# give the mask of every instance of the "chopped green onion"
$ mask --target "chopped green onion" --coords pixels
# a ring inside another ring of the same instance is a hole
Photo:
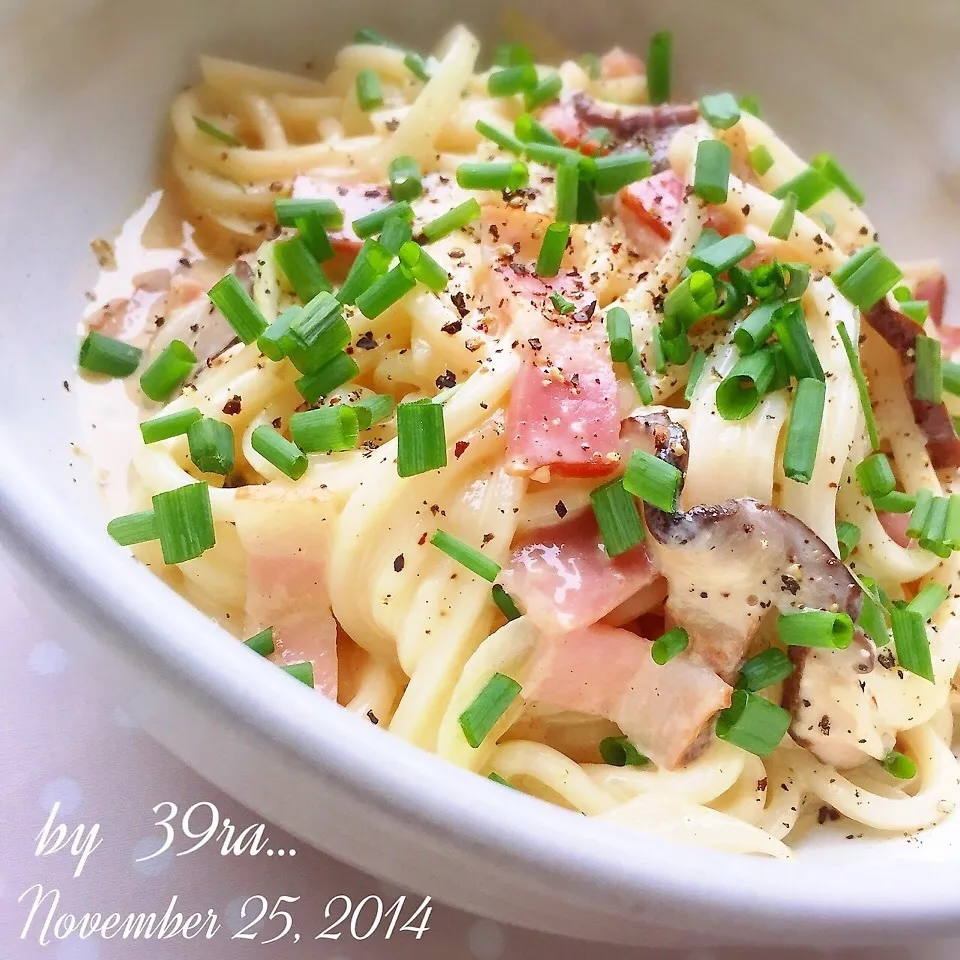
[[[348,404],[338,404],[333,406],[297,412],[290,417],[290,433],[296,446],[304,453],[324,453],[348,451],[356,448],[359,434],[359,421],[355,409]]]
[[[616,193],[621,189],[639,180],[649,177],[652,169],[650,155],[644,150],[616,153],[596,160],[595,186],[598,194],[607,195]]]
[[[653,355],[654,369],[660,375],[666,371],[667,363],[663,343],[662,331],[664,324],[657,324],[653,329],[651,339],[651,351]]]
[[[475,129],[482,136],[490,140],[506,151],[519,156],[523,152],[524,144],[510,133],[502,130],[483,120],[478,120]]]
[[[621,555],[643,541],[645,533],[634,498],[625,490],[622,478],[618,478],[594,489],[590,494],[590,499],[607,555],[612,558]]]
[[[562,222],[576,222],[578,210],[579,167],[578,163],[568,161],[558,165],[556,169],[556,219]]]
[[[559,74],[552,74],[539,81],[534,88],[524,93],[524,104],[527,111],[532,110],[558,98],[563,86],[563,81]]]
[[[314,673],[314,669],[312,661],[303,661],[299,662],[281,665],[281,669],[290,676],[309,687],[314,688],[315,684]]]
[[[202,414],[198,408],[194,407],[182,411],[153,418],[140,423],[140,430],[145,444],[150,444],[184,434],[192,424],[202,419]]]
[[[692,271],[705,271],[713,277],[725,272],[755,250],[755,243],[748,237],[739,234],[735,234],[723,238],[703,248],[694,251],[689,258],[687,266]]]
[[[683,477],[681,471],[674,466],[644,451],[634,449],[623,477],[623,484],[626,491],[661,510],[671,514],[675,512]]]
[[[419,245],[413,242],[407,242],[401,247],[399,252],[400,260],[416,281],[421,283],[434,292],[440,292],[446,289],[449,279],[447,271]]]
[[[789,280],[784,290],[784,297],[788,300],[797,299],[804,293],[809,284],[810,266],[805,263],[790,262],[781,265],[781,269],[786,269],[789,274]]]
[[[533,63],[533,54],[528,45],[515,43],[500,43],[495,49],[492,62],[496,66],[507,67]]]
[[[353,305],[358,297],[368,289],[380,277],[385,273],[392,259],[391,255],[376,240],[366,239],[363,244],[348,274],[336,295],[338,300],[344,305]]]
[[[907,609],[920,615],[924,621],[930,620],[933,615],[943,602],[947,599],[948,589],[941,584],[932,582],[926,584],[908,604]]]
[[[232,134],[201,117],[194,115],[193,119],[197,128],[202,132],[211,137],[228,146],[235,147],[243,147],[244,145],[242,141]]]
[[[210,418],[203,418],[190,426],[187,432],[187,438],[190,456],[197,468],[203,472],[226,476],[232,471],[235,459],[235,441],[233,431],[226,423]]]
[[[780,343],[774,343],[765,347],[772,355],[774,367],[774,374],[767,388],[767,393],[772,393],[788,387],[791,381],[791,375]]]
[[[216,541],[209,487],[206,482],[196,482],[154,495],[152,501],[156,518],[156,528],[165,564],[178,564],[197,558],[206,550],[213,547]]]
[[[801,305],[795,302],[783,305],[773,316],[773,327],[779,341],[792,374],[798,379],[811,378],[824,381],[825,376],[814,346],[811,340]]]
[[[647,75],[647,89],[650,102],[655,105],[668,102],[670,98],[671,86],[672,32],[662,31],[653,35],[650,40],[646,63]]]
[[[610,347],[611,357],[616,362],[627,362],[634,350],[631,321],[628,313],[622,307],[612,307],[606,313],[606,326]]]
[[[385,222],[378,241],[385,251],[392,257],[397,255],[402,246],[411,240],[413,233],[411,224],[400,217],[391,217]]]
[[[806,378],[799,381],[794,397],[783,458],[784,473],[789,479],[801,483],[809,483],[815,466],[825,402],[825,382]]]
[[[915,495],[915,504],[905,531],[908,538],[917,539],[921,536],[933,501],[933,494],[928,488],[920,488]]]
[[[534,141],[523,144],[524,154],[529,160],[546,165],[555,167],[566,162],[575,164],[583,168],[587,160],[593,160],[580,154],[576,151],[557,144],[546,143]]]
[[[698,350],[693,356],[687,383],[685,387],[683,396],[686,402],[691,403],[706,364],[707,356],[704,351]]]
[[[243,288],[235,275],[227,274],[216,283],[208,292],[208,296],[243,343],[249,344],[256,340],[267,328],[267,322],[250,296]]]
[[[915,762],[910,758],[899,751],[893,749],[882,759],[881,764],[882,768],[897,779],[906,780],[913,779],[917,774],[917,770]]]
[[[386,36],[371,28],[359,28],[354,35],[354,44],[383,46],[395,49],[402,49],[399,45],[395,43]]]
[[[864,247],[852,256],[840,267],[830,275],[843,297],[863,311],[867,311],[904,278],[902,272],[896,264],[887,257],[876,242]]]
[[[374,319],[416,287],[416,281],[404,265],[398,264],[359,296],[356,301],[356,305],[362,314],[369,319]]]
[[[688,330],[700,320],[714,311],[717,305],[717,295],[713,278],[705,271],[697,270],[683,280],[667,294],[663,301],[664,329],[669,338],[675,337],[684,330]]]
[[[762,349],[740,358],[732,369],[717,387],[715,399],[717,411],[725,421],[739,421],[749,416],[759,405],[761,397],[767,393],[776,371],[773,353],[768,349]]]
[[[95,331],[90,331],[82,342],[78,356],[78,367],[88,372],[103,374],[115,378],[124,378],[136,371],[144,351],[133,345],[110,337]]]
[[[577,188],[577,201],[576,222],[581,223],[591,223],[599,221],[602,216],[596,192],[593,185],[586,180],[580,178]]]
[[[413,75],[422,82],[425,83],[430,82],[431,76],[427,61],[422,55],[413,51],[409,51],[404,58],[404,64]]]
[[[921,547],[942,557],[949,556],[951,549],[945,544],[947,515],[949,508],[949,502],[947,498],[941,497],[936,497],[931,502],[919,541]]]
[[[784,737],[790,725],[792,717],[788,711],[757,694],[741,689],[733,692],[731,706],[720,712],[716,724],[716,736],[760,757],[765,757],[773,751]]]
[[[794,665],[787,655],[780,649],[772,647],[749,659],[742,666],[736,687],[749,692],[756,692],[765,688],[782,682],[792,675],[795,669]]]
[[[330,282],[302,239],[298,236],[274,244],[274,258],[301,301],[308,304],[318,293],[333,290]]]
[[[482,578],[490,582],[494,582],[501,571],[500,565],[466,543],[438,528],[430,539],[430,543],[457,562]]]
[[[466,201],[429,222],[422,228],[422,232],[428,241],[432,243],[465,226],[481,216],[480,205],[474,197]]]
[[[876,450],[880,445],[878,429],[870,401],[867,382],[859,358],[858,350],[854,347],[844,323],[840,322],[837,327],[837,331],[841,339],[858,391],[862,411],[864,415],[865,423],[872,450]]]
[[[459,723],[465,738],[472,748],[478,748],[490,733],[497,722],[510,706],[522,689],[519,683],[504,674],[496,673],[490,679],[471,704],[459,717]]]
[[[948,498],[945,527],[943,539],[945,545],[952,550],[960,549],[960,494],[951,494]]]
[[[559,138],[551,131],[528,113],[519,116],[515,122],[514,129],[515,136],[525,144],[537,143],[557,147],[561,145]],[[576,151],[569,151],[575,155]]]
[[[866,198],[861,189],[854,183],[832,155],[828,153],[823,153],[811,160],[811,166],[818,171],[832,183],[843,191],[853,203],[859,206],[863,204]]]
[[[327,291],[321,291],[290,319],[286,329],[280,337],[279,346],[285,356],[289,357],[301,373],[310,373],[327,364],[350,342],[351,330],[343,317],[341,303]]]
[[[842,521],[836,524],[836,529],[839,546],[839,554],[841,561],[846,562],[860,541],[861,535],[861,530],[857,525],[847,521]]]
[[[514,789],[509,782],[494,771],[487,775],[487,779],[504,786]]]
[[[929,642],[922,614],[908,608],[893,606],[890,611],[891,624],[898,662],[902,668],[933,683],[935,681]]]
[[[686,630],[678,626],[667,631],[651,644],[651,656],[655,663],[662,666],[686,650],[689,644],[689,636]]]
[[[731,149],[725,142],[710,139],[699,142],[696,156],[693,192],[707,203],[718,204],[724,203],[727,198],[731,159]]]
[[[873,504],[874,508],[879,512],[898,513],[908,513],[912,511],[915,505],[915,498],[911,495],[902,491],[895,490],[890,493],[874,499]]]
[[[490,73],[487,82],[488,93],[492,97],[504,97],[535,89],[538,83],[536,68],[532,64],[523,63]]]
[[[739,122],[741,114],[739,104],[732,94],[725,92],[703,96],[699,101],[700,111],[703,116],[714,129],[727,129]]]
[[[909,300],[905,301],[900,301],[898,305],[900,312],[907,316],[920,326],[922,327],[929,316],[929,301],[924,301]]]
[[[776,239],[787,240],[792,230],[798,202],[798,195],[792,192],[788,192],[782,201],[780,208],[769,229],[768,235]]]
[[[519,618],[522,614],[513,599],[505,589],[499,584],[494,584],[492,588],[492,597],[495,603],[508,621],[512,621]]]
[[[351,380],[359,374],[359,368],[355,360],[344,352],[340,352],[327,363],[297,379],[294,383],[296,388],[308,403],[315,403],[320,399]]]
[[[892,492],[896,486],[896,480],[888,459],[884,453],[876,453],[869,456],[856,466],[855,474],[858,485],[862,492],[872,500],[886,495]]]
[[[157,539],[159,535],[154,510],[148,510],[112,519],[107,525],[106,529],[108,534],[121,546],[130,546]]]
[[[308,469],[308,458],[298,446],[285,438],[270,425],[262,424],[253,431],[251,438],[252,449],[292,480],[299,480]]]
[[[425,399],[398,404],[397,410],[398,451],[397,458],[398,476],[409,477],[444,467],[447,463],[447,451],[442,406]]]
[[[753,268],[748,275],[749,284],[753,295],[759,300],[764,301],[780,297],[785,290],[786,280],[785,272],[777,261],[769,264],[761,264]]]
[[[535,271],[538,277],[553,277],[557,275],[560,269],[570,233],[570,224],[558,221],[549,224],[544,232],[543,238],[537,260]]]
[[[272,627],[268,627],[244,641],[244,644],[258,654],[265,657],[273,654],[275,650],[275,646]]]
[[[782,184],[772,191],[772,195],[778,199],[784,199],[791,193],[796,196],[797,210],[805,211],[828,195],[834,188],[834,184],[813,167],[807,167],[804,171]]]
[[[742,95],[736,99],[738,104],[742,110],[760,118],[762,114],[758,99],[753,95]]]
[[[665,360],[670,364],[679,365],[685,364],[692,356],[692,347],[687,337],[686,333],[682,332],[676,337],[670,338],[661,337],[662,346]]]
[[[342,228],[344,221],[343,212],[331,198],[278,198],[274,201],[275,215],[279,225],[289,227],[294,226],[297,220],[315,214],[319,217],[325,228],[329,230],[338,230]]]
[[[404,200],[395,202],[353,221],[351,225],[354,232],[359,238],[365,239],[381,232],[385,223],[392,217],[398,217],[410,222],[414,219],[414,213],[408,202]]]
[[[646,372],[643,367],[639,352],[635,347],[630,357],[626,362],[635,389],[642,404],[649,405],[653,403],[653,395]]]
[[[492,161],[494,162],[463,163],[458,166],[456,172],[456,179],[459,186],[464,189],[479,190],[515,191],[527,185],[530,179],[527,165],[519,161]]]
[[[883,600],[880,595],[880,591],[874,580],[861,574],[860,579],[864,587],[861,613],[856,623],[880,648],[889,642],[889,636],[886,623]]]
[[[819,610],[803,610],[803,611],[780,614],[777,619],[777,631],[781,642],[788,646],[820,647],[845,650],[852,642],[854,626],[850,617],[847,613]]]
[[[627,737],[607,737],[600,741],[599,750],[603,762],[609,765],[617,767],[632,766],[643,766],[649,763],[649,759],[637,750],[633,743]]]
[[[761,348],[769,339],[773,332],[773,319],[776,312],[782,305],[782,301],[774,300],[759,305],[738,325],[734,332],[734,341],[741,355],[752,353]]]
[[[943,385],[941,363],[941,345],[939,340],[923,335],[916,336],[915,348],[914,398],[934,403],[941,403]]]
[[[550,299],[555,309],[562,315],[568,315],[574,312],[576,308],[574,303],[568,300],[557,290],[550,294]]]
[[[389,395],[377,394],[351,405],[357,414],[360,430],[367,430],[391,418],[393,414],[395,406],[393,399]]]
[[[197,362],[197,357],[187,345],[179,340],[171,340],[140,377],[140,386],[143,393],[150,399],[157,402],[165,402],[180,387],[190,374]]]
[[[335,257],[335,252],[319,215],[314,212],[296,220],[295,225],[300,236],[309,251],[319,263],[325,262]]]
[[[761,176],[768,172],[774,164],[774,158],[766,146],[761,144],[751,149],[749,155],[750,163],[755,172]]]
[[[376,72],[369,68],[364,68],[357,73],[355,83],[356,96],[361,111],[368,112],[383,106],[383,93],[380,79]]]

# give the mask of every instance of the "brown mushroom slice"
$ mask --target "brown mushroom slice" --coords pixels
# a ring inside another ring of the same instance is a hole
[[[896,732],[882,725],[877,703],[862,677],[873,669],[876,657],[876,646],[862,631],[856,630],[853,643],[845,650],[791,647],[790,655],[797,668],[785,685],[784,704],[794,714],[790,732],[795,741],[808,749],[820,760],[841,769],[858,765],[868,758],[882,759],[895,744]]]

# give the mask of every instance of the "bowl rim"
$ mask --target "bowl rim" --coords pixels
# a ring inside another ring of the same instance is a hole
[[[121,637],[176,676],[190,694],[213,700],[233,717],[272,740],[277,748],[423,835],[458,852],[546,877],[556,894],[599,903],[624,903],[624,896],[650,899],[651,906],[700,911],[706,928],[722,916],[728,937],[738,920],[777,935],[829,934],[849,942],[920,932],[930,937],[960,931],[959,861],[893,860],[896,897],[879,897],[875,862],[845,868],[831,859],[827,871],[814,853],[789,863],[686,846],[649,834],[637,833],[638,847],[625,847],[623,831],[489,782],[356,718],[341,707],[289,682],[279,671],[272,670],[120,548],[85,527],[20,458],[0,430],[0,527],[15,559],[25,564],[64,605],[76,607],[115,643]],[[360,865],[375,872],[376,863]]]

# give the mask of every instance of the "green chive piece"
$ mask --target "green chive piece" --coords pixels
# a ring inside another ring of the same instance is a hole
[[[96,331],[90,331],[82,342],[78,356],[78,367],[84,371],[106,375],[113,378],[124,378],[132,374],[137,368],[144,352],[134,345],[109,337]]]
[[[749,155],[750,163],[755,172],[761,176],[767,173],[771,169],[774,164],[774,158],[766,146],[761,144],[751,149]]]
[[[916,336],[915,348],[914,398],[934,403],[940,403],[942,399],[943,385],[942,372],[941,345],[939,340],[923,335]]]
[[[538,277],[553,277],[558,275],[570,233],[570,225],[559,221],[555,221],[548,225],[544,233],[535,268]]]
[[[414,213],[408,201],[397,201],[352,221],[351,227],[358,238],[365,239],[381,232],[385,223],[392,217],[398,217],[411,223],[414,218]]]
[[[883,769],[896,778],[903,780],[909,780],[914,778],[917,774],[917,770],[915,762],[910,758],[897,750],[893,749],[885,756],[881,762]]]
[[[413,232],[411,224],[399,217],[391,217],[386,222],[379,237],[379,243],[391,257],[398,255],[401,247],[412,239]]]
[[[464,189],[479,190],[515,191],[527,185],[530,179],[527,165],[519,161],[493,161],[476,163],[463,163],[458,166],[456,172],[456,179],[459,186]]]
[[[351,331],[342,314],[342,304],[327,291],[321,291],[290,319],[286,329],[280,337],[279,346],[285,356],[289,357],[301,373],[311,373],[329,363],[350,342]]]
[[[504,674],[495,673],[469,707],[459,716],[459,723],[465,738],[472,748],[479,748],[496,724],[516,698],[522,689],[519,683]]]
[[[902,668],[933,683],[935,680],[929,643],[922,614],[905,607],[901,608],[894,606],[890,611],[892,630],[898,662]]]
[[[865,423],[872,450],[878,449],[880,444],[878,429],[869,396],[867,381],[860,362],[858,350],[853,344],[844,323],[840,322],[837,327],[837,331],[841,339],[858,391],[862,411],[864,415]]]
[[[573,162],[563,162],[556,167],[556,220],[569,223],[577,221],[578,209],[579,165]]]
[[[395,202],[414,200],[422,194],[423,190],[421,175],[418,163],[414,157],[407,155],[402,155],[393,159],[388,168],[391,196]]]
[[[855,469],[856,480],[861,491],[871,499],[882,497],[892,492],[896,485],[896,480],[888,459],[885,454],[877,453],[866,457]]]
[[[944,542],[946,535],[946,523],[949,506],[947,498],[937,497],[932,500],[919,541],[921,547],[944,558],[950,555],[951,550]]]
[[[688,403],[692,403],[694,395],[706,365],[707,357],[706,353],[699,349],[693,356],[687,383],[684,390],[684,400]]]
[[[318,293],[332,291],[332,286],[321,268],[301,237],[297,236],[284,241],[277,242],[274,246],[274,259],[301,301],[308,304]]]
[[[898,303],[900,312],[914,321],[921,328],[929,317],[929,303],[926,301],[905,300]]]
[[[187,345],[179,340],[171,340],[140,377],[140,386],[143,393],[150,399],[157,402],[165,402],[180,388],[193,370],[197,362],[197,357]]]
[[[686,333],[682,333],[674,338],[668,338],[662,337],[662,343],[665,360],[669,363],[675,365],[684,365],[692,356],[692,347]]]
[[[609,765],[617,767],[632,766],[643,766],[649,763],[649,759],[637,750],[634,744],[627,737],[607,737],[600,741],[599,750],[603,762]]]
[[[947,499],[947,507],[944,537],[944,544],[952,550],[960,549],[960,494],[951,494]]]
[[[130,546],[149,541],[156,540],[159,536],[154,509],[114,518],[108,523],[106,529],[108,534],[121,546]]]
[[[568,300],[557,290],[550,294],[550,299],[554,307],[560,314],[565,316],[574,312],[576,308],[574,303]]]
[[[882,298],[904,278],[899,267],[887,257],[877,243],[872,243],[860,250],[852,256],[840,267],[832,273],[831,277],[842,295],[851,303],[863,311],[868,310]]]
[[[201,117],[194,115],[193,119],[197,129],[214,139],[230,147],[244,147],[243,142],[234,135]]]
[[[731,706],[720,712],[716,724],[716,736],[760,757],[765,757],[773,751],[784,737],[791,723],[791,713],[757,694],[742,689],[733,692]]]
[[[782,240],[788,239],[792,230],[798,202],[798,195],[792,192],[788,192],[782,201],[781,206],[768,232],[769,236]]]
[[[488,779],[503,786],[505,786],[515,790],[509,782],[494,771],[487,775],[487,779]]]
[[[198,408],[194,407],[186,410],[153,418],[140,423],[140,430],[145,444],[150,444],[185,434],[192,424],[202,419],[202,414]]]
[[[667,631],[651,644],[651,656],[655,663],[662,666],[686,650],[689,644],[689,636],[686,630],[678,626]]]
[[[930,620],[933,615],[943,602],[947,599],[948,591],[942,584],[930,582],[926,584],[908,604],[907,609],[920,615],[924,621]]]
[[[538,83],[537,71],[533,65],[527,63],[505,68],[491,73],[488,77],[487,86],[488,92],[491,97],[504,97],[535,89]]]
[[[762,397],[767,393],[776,371],[773,353],[768,349],[763,349],[741,357],[733,368],[718,386],[715,397],[717,410],[723,419],[729,421],[737,421],[745,419],[757,408]]]
[[[655,105],[668,102],[670,98],[671,88],[672,32],[668,31],[661,31],[651,37],[646,61],[647,71],[647,84],[648,94],[651,104]]]
[[[777,619],[777,630],[780,641],[789,646],[820,647],[843,650],[849,646],[853,637],[853,622],[847,613],[837,613],[820,610],[803,610],[803,611],[780,614]]]
[[[671,514],[675,512],[683,476],[678,468],[644,451],[634,449],[623,477],[623,485],[628,492],[663,511]]]
[[[398,476],[408,477],[445,467],[447,463],[447,451],[442,406],[426,399],[402,403],[397,406],[398,453],[397,458]]]
[[[274,202],[276,220],[279,225],[290,227],[295,226],[297,220],[316,214],[320,219],[324,227],[328,230],[340,230],[344,225],[344,214],[333,199],[322,198],[277,198]]]
[[[711,126],[716,129],[727,129],[739,122],[741,114],[739,104],[732,94],[724,92],[716,94],[707,95],[700,99],[699,104],[701,113]]]
[[[355,360],[344,352],[340,352],[327,363],[315,370],[299,378],[295,382],[296,388],[308,403],[315,403],[339,387],[353,379],[359,374],[359,368]]]
[[[633,383],[641,403],[650,406],[653,402],[653,396],[651,387],[638,350],[634,347],[630,357],[626,362]]]
[[[401,247],[399,252],[400,260],[416,281],[420,282],[434,292],[440,292],[446,289],[449,279],[447,271],[419,245],[413,242],[407,242]]]
[[[265,657],[275,653],[275,645],[273,635],[273,627],[268,627],[244,641],[244,644],[260,655]]]
[[[762,116],[761,108],[758,99],[753,95],[742,95],[736,99],[739,106],[742,110],[759,118]]]
[[[783,305],[773,316],[773,327],[782,348],[791,371],[797,379],[810,378],[825,381],[825,376],[814,346],[811,340],[801,305],[795,302]]]
[[[612,558],[621,555],[643,541],[645,534],[635,500],[625,489],[622,478],[618,478],[594,489],[590,495],[591,502],[607,555]]]
[[[386,272],[392,259],[391,255],[376,240],[366,239],[336,296],[341,303],[347,305],[355,304],[357,297],[363,293]]]
[[[482,136],[497,144],[500,148],[518,156],[523,152],[524,144],[517,138],[510,133],[502,130],[483,120],[478,120],[475,127],[476,131]]]
[[[861,613],[857,622],[859,627],[880,647],[887,645],[890,639],[886,623],[885,607],[880,595],[880,591],[875,581],[861,574],[860,579],[864,587]]]
[[[654,366],[655,371],[659,374],[665,373],[667,364],[663,344],[662,329],[666,322],[665,320],[664,323],[656,325],[653,330],[651,340],[651,344]]]
[[[384,394],[377,394],[351,405],[357,414],[360,430],[366,430],[388,420],[393,416],[395,405],[392,397]]]
[[[376,72],[368,67],[357,72],[355,83],[356,97],[361,110],[368,112],[383,106],[383,93],[380,79]]]
[[[334,406],[313,409],[294,413],[290,419],[290,432],[296,446],[305,453],[325,453],[349,451],[356,448],[359,434],[359,423],[356,411],[349,404],[338,404]]]
[[[721,204],[727,200],[731,160],[731,150],[727,144],[718,140],[704,140],[699,143],[696,157],[693,190],[696,195],[708,203]]]
[[[216,544],[209,485],[203,482],[196,482],[154,495],[152,501],[156,519],[156,528],[165,564],[178,564],[196,558]]]
[[[371,28],[359,28],[354,35],[354,44],[383,46],[395,49],[402,49],[399,45],[395,43],[383,34]]]
[[[613,307],[608,310],[605,319],[612,360],[618,362],[627,362],[634,351],[631,320],[629,314],[622,307]]]
[[[526,113],[519,116],[515,122],[514,131],[516,138],[529,148],[530,144],[536,143],[556,147],[561,145],[559,138],[530,114]],[[575,155],[577,151],[568,151]]]
[[[603,217],[600,209],[597,194],[592,184],[583,179],[579,179],[577,187],[577,203],[576,222],[581,223],[593,223],[598,221]]]
[[[407,268],[403,264],[398,264],[359,296],[356,301],[356,305],[362,314],[369,319],[374,319],[416,287],[416,281]]]
[[[333,259],[336,255],[320,216],[314,212],[296,220],[295,225],[300,236],[309,251],[319,264]]]
[[[806,378],[799,381],[793,400],[783,460],[784,473],[789,479],[801,483],[809,483],[815,466],[825,403],[825,382],[814,379]]]
[[[910,539],[919,539],[923,531],[933,500],[933,493],[928,488],[920,488],[915,495],[915,504],[905,532]]]
[[[769,339],[773,332],[773,318],[783,304],[782,300],[773,300],[759,305],[753,309],[737,327],[734,332],[734,341],[741,355],[750,354],[760,349]]]
[[[538,82],[534,88],[524,92],[524,105],[526,110],[533,110],[558,98],[562,89],[563,83],[559,74],[551,74]]]
[[[789,280],[784,290],[784,299],[791,300],[799,298],[805,291],[809,284],[810,266],[805,263],[791,263],[780,264],[782,269],[786,269],[789,275]]]
[[[857,525],[847,521],[842,521],[837,524],[836,528],[839,547],[839,554],[841,561],[846,562],[859,543],[861,536],[861,530]]]
[[[203,472],[226,476],[233,470],[235,458],[235,443],[233,431],[226,423],[210,418],[202,418],[191,425],[187,431],[187,440],[191,459],[198,469]]]
[[[649,177],[652,170],[650,155],[643,150],[629,152],[612,154],[596,160],[595,186],[598,193],[602,195],[610,195],[635,182]]]
[[[772,191],[772,196],[782,200],[792,193],[796,196],[797,210],[805,211],[817,203],[835,189],[834,184],[813,167],[808,167],[803,171]]]
[[[486,580],[493,583],[501,571],[500,565],[466,543],[438,528],[430,539],[431,544],[472,572]]]
[[[587,160],[592,159],[581,155],[576,151],[557,144],[532,141],[523,144],[523,150],[526,158],[534,162],[556,167],[566,162],[578,165],[578,167],[585,167]]]
[[[689,329],[716,309],[717,303],[716,287],[713,278],[706,271],[696,270],[683,280],[667,294],[663,301],[664,330],[668,338],[672,338]]]
[[[688,261],[687,267],[692,271],[705,271],[713,277],[725,272],[755,250],[755,243],[745,235],[734,235],[725,237],[701,250],[694,251]]]
[[[295,444],[288,440],[270,425],[262,424],[253,431],[251,438],[251,445],[254,450],[275,467],[292,480],[299,480],[308,469],[308,459],[302,450]]]
[[[499,584],[494,584],[491,591],[494,602],[509,622],[519,618],[522,614],[515,602],[508,592]]]
[[[312,661],[303,661],[301,662],[281,665],[281,669],[290,676],[311,688],[315,687],[314,673],[314,669]]]
[[[480,218],[481,210],[478,201],[473,197],[424,225],[422,232],[428,242],[434,242]]]
[[[741,689],[750,692],[757,692],[765,688],[782,682],[792,675],[795,669],[794,664],[784,652],[778,648],[770,648],[747,660],[743,665],[736,685],[737,689]]]
[[[431,77],[431,73],[426,59],[418,53],[411,51],[406,54],[403,61],[408,70],[418,79],[424,83],[430,82]]]
[[[832,183],[841,189],[853,203],[859,206],[865,202],[865,194],[850,178],[833,156],[828,153],[823,153],[811,160],[811,166],[818,171]]]
[[[515,43],[500,43],[495,49],[492,61],[495,66],[507,67],[534,63],[532,52],[528,45]]]
[[[915,498],[911,495],[902,491],[895,490],[890,493],[874,499],[873,504],[874,508],[879,512],[883,512],[903,514],[911,512],[914,508],[915,504]]]
[[[267,322],[250,296],[243,288],[235,275],[227,274],[208,291],[208,296],[243,343],[249,344],[256,340],[267,328]]]

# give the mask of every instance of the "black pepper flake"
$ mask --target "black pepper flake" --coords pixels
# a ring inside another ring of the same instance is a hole
[[[787,575],[782,575],[781,580],[783,585],[783,589],[789,592],[795,597],[799,591],[800,587],[799,582],[794,578]]]
[[[356,345],[359,349],[368,350],[374,349],[377,347],[377,343],[373,336],[372,331],[367,331],[357,340]]]
[[[536,352],[542,350],[542,344],[540,338],[529,338],[527,341],[532,350]]]
[[[65,391],[70,392],[70,388],[69,383],[66,379],[63,382],[63,387]]]
[[[459,314],[461,319],[467,316],[470,311],[466,304],[465,297],[463,291],[459,291],[451,296],[451,301],[456,308]]]
[[[495,535],[490,533],[485,533],[482,538],[482,544],[485,545],[492,541],[495,537]]]
[[[454,372],[447,369],[443,375],[437,377],[435,382],[438,389],[453,388],[457,383],[457,378]]]
[[[379,724],[379,720],[376,714],[372,710],[368,710],[366,715],[368,719],[372,724],[377,725]]]
[[[395,572],[399,573],[403,570],[404,566],[404,558],[403,554],[399,554],[394,560],[393,565]]]
[[[462,328],[462,320],[456,320],[443,325],[441,331],[449,335],[454,335],[460,332]]]
[[[470,445],[468,441],[461,440],[456,442],[454,449],[455,458],[459,459]]]
[[[818,725],[820,729],[824,736],[828,736],[830,732],[830,719],[827,715],[823,715],[820,719]]]
[[[240,413],[242,408],[241,403],[241,397],[238,395],[234,395],[225,403],[222,409],[222,413],[229,415],[236,415]]]

